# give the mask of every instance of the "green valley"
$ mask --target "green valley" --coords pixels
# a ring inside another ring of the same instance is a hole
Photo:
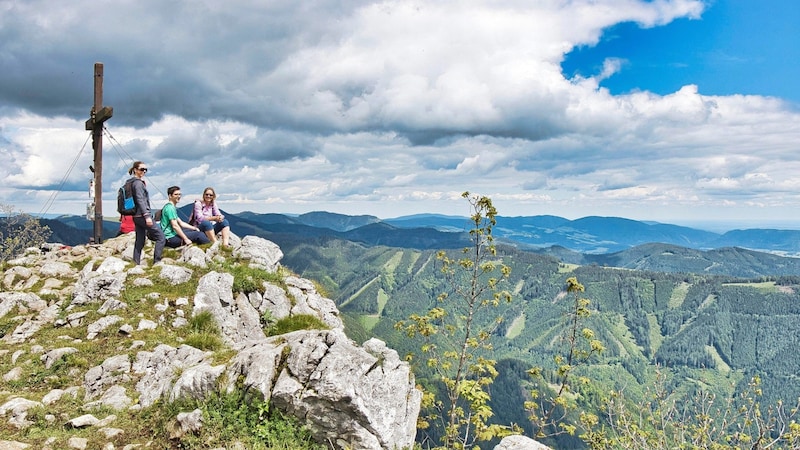
[[[595,407],[601,392],[624,390],[631,399],[641,399],[656,383],[656,373],[669,374],[667,382],[674,395],[690,397],[702,388],[722,399],[742,390],[753,375],[760,375],[763,383],[762,405],[772,405],[780,401],[791,404],[800,396],[800,360],[794,353],[800,334],[800,287],[794,277],[760,277],[752,279],[699,273],[642,271],[590,265],[567,265],[550,256],[523,251],[511,246],[498,246],[498,256],[513,269],[507,286],[514,296],[512,303],[500,308],[504,321],[491,337],[500,375],[492,387],[497,422],[526,425],[526,413],[521,406],[529,384],[525,371],[534,365],[553,369],[553,356],[560,351],[566,310],[564,286],[566,278],[574,276],[586,287],[585,296],[593,302],[592,327],[607,350],[580,371],[595,382],[592,390],[581,393],[588,408]],[[320,281],[348,318],[348,332],[360,337],[377,336],[402,354],[415,352],[414,345],[392,328],[397,321],[431,308],[438,294],[444,290],[433,251],[364,245],[340,240],[327,240],[310,243],[280,244],[286,253],[283,263],[302,276]],[[556,441],[557,447],[580,445],[576,440]]]

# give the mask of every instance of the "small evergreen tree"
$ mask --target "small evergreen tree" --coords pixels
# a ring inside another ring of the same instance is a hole
[[[493,413],[489,405],[490,395],[487,389],[496,377],[495,361],[487,357],[492,349],[489,338],[501,320],[499,316],[494,320],[482,320],[503,302],[511,302],[511,294],[502,288],[510,273],[510,268],[498,261],[492,234],[497,212],[488,197],[471,195],[467,191],[461,196],[469,200],[471,210],[470,246],[463,249],[461,258],[454,258],[444,251],[438,252],[437,257],[448,289],[438,296],[436,306],[423,315],[412,314],[407,321],[399,321],[395,326],[410,337],[420,339],[426,367],[433,373],[441,394],[437,396],[430,390],[426,390],[423,402],[424,409],[419,425],[423,430],[433,423],[441,427],[441,449],[463,449],[472,447],[477,441],[485,441],[510,433],[510,428],[489,423]]]

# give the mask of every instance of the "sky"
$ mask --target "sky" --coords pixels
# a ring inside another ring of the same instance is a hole
[[[107,4],[80,0],[0,0],[0,203],[31,214],[85,214],[90,198],[91,135],[84,128],[94,101],[94,63],[103,63],[103,104],[114,108],[103,137],[103,215],[114,219],[116,193],[133,161],[143,160],[150,169],[147,180],[154,208],[163,205],[168,186],[181,186],[185,202],[197,198],[206,186],[214,187],[223,211],[296,214],[319,211],[390,218],[423,213],[469,215],[462,191],[489,196],[501,216],[555,215],[571,219],[598,215],[690,225],[800,229],[800,2],[793,0],[581,0],[394,1],[124,0]]]

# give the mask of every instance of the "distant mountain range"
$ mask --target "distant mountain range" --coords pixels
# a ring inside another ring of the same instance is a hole
[[[499,243],[538,253],[554,256],[564,262],[584,265],[593,264],[642,270],[674,272],[678,271],[714,273],[734,276],[783,275],[800,275],[800,240],[800,230],[757,229],[735,230],[721,234],[682,226],[638,221],[615,217],[586,217],[575,220],[546,215],[526,217],[498,217],[494,233]],[[460,248],[466,243],[470,220],[466,217],[425,214],[383,220],[371,215],[351,216],[326,212],[312,212],[296,216],[247,212],[233,214],[225,212],[235,234],[242,236],[250,234],[271,239],[283,247],[305,242],[339,239],[371,246],[378,245],[426,250],[435,249]],[[55,219],[41,219],[54,232],[51,241],[74,245],[87,242],[92,233],[92,223],[81,216],[63,216]],[[104,222],[104,238],[116,236],[117,222]],[[178,210],[187,220],[191,209],[188,204]]]
[[[755,250],[773,252],[785,255],[800,255],[800,230],[750,229],[729,231],[723,234],[675,225],[639,221],[616,217],[601,217],[593,216],[572,220],[554,216],[545,215],[525,217],[498,217],[494,233],[496,237],[522,245],[534,248],[563,247],[577,252],[591,254],[606,254],[649,243],[663,243],[701,250],[729,247],[740,247]],[[436,215],[417,215],[385,221],[398,227],[431,227],[444,231],[465,230],[469,225],[468,218]]]

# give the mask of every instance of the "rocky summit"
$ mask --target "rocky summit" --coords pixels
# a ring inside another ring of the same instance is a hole
[[[396,449],[413,447],[422,396],[407,363],[381,341],[373,338],[359,345],[347,337],[335,303],[318,292],[313,282],[292,274],[280,265],[282,250],[269,240],[251,236],[231,238],[231,247],[193,246],[166,251],[164,260],[154,266],[145,261],[139,267],[132,263],[133,234],[107,240],[104,244],[70,247],[54,244],[32,249],[3,265],[0,291],[0,449],[125,448],[182,448],[141,433],[131,433],[119,423],[146,414],[160,404],[180,405],[179,399],[203,399],[239,389],[304,424],[315,441],[336,449]],[[199,431],[205,426],[200,409],[177,411],[170,425],[170,440]],[[275,333],[273,325],[286,319],[311,317],[319,325]],[[220,345],[211,351],[198,331],[199,317],[208,317]]]

